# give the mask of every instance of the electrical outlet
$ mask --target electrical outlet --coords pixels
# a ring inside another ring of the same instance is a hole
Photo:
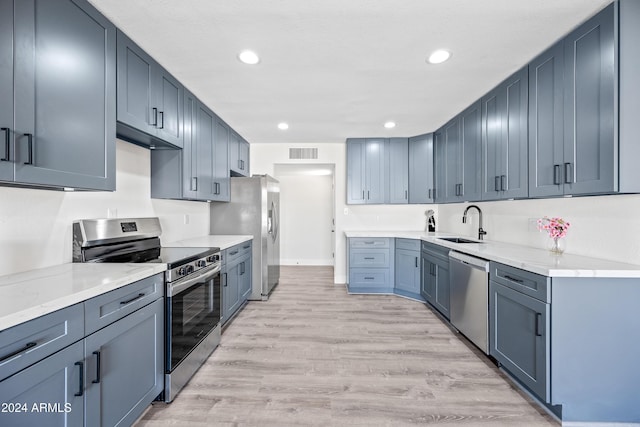
[[[107,218],[117,218],[117,208],[108,208],[107,211]]]
[[[185,214],[184,217],[184,223],[185,225],[189,224],[190,219],[188,214]]]
[[[345,214],[343,215],[348,215],[349,213],[349,209],[346,207],[345,206],[343,213]]]

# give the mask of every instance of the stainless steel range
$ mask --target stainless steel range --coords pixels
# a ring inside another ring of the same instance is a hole
[[[158,218],[132,218],[128,219],[97,219],[81,220],[73,222],[73,262],[113,262],[130,263],[151,262],[168,264],[165,276],[166,289],[165,300],[165,390],[161,400],[171,402],[220,342],[221,293],[220,278],[220,248],[162,247],[160,242],[161,228]]]

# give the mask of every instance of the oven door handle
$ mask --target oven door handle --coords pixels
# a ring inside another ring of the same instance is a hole
[[[205,281],[219,273],[221,269],[221,265],[219,264],[213,268],[206,271],[193,278],[187,278],[186,280],[179,282],[175,284],[172,284],[167,287],[167,296],[170,297],[174,296],[196,285],[202,281]]]

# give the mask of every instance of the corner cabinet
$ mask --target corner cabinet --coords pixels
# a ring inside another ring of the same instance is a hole
[[[434,162],[433,135],[432,133],[409,138],[408,144],[409,198],[409,203],[414,204],[433,203],[435,190],[434,183]]]
[[[528,197],[528,69],[525,67],[510,77],[482,98],[482,137],[483,166],[482,200],[490,200],[524,198]]]
[[[13,2],[3,0],[0,4],[0,32],[4,35],[0,39],[0,124],[1,131],[0,159],[0,179],[9,183],[60,188],[64,187],[91,190],[115,190],[115,176],[116,28],[85,0],[29,0]],[[64,52],[65,61],[60,60],[60,51]]]
[[[118,136],[131,142],[148,146],[162,146],[168,143],[170,147],[182,148],[183,144],[182,128],[183,88],[179,81],[172,76],[158,64],[145,52],[123,33],[118,31],[117,42],[118,96],[117,110]]]
[[[388,203],[393,204],[407,204],[409,201],[409,178],[408,174],[409,154],[408,138],[390,138],[388,146],[389,168],[388,178],[389,182],[389,198]]]
[[[386,161],[387,140],[381,138],[379,139],[347,139],[347,204],[384,204],[387,198],[388,186],[387,173],[388,175],[388,164]]]
[[[411,298],[423,301],[420,291],[421,265],[420,240],[414,239],[395,238],[395,274],[394,293]]]

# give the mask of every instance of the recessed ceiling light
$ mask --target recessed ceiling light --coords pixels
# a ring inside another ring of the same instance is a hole
[[[444,62],[448,60],[451,56],[451,52],[448,51],[443,49],[439,49],[431,53],[427,60],[430,64],[439,64]]]
[[[239,60],[245,64],[254,65],[260,62],[260,59],[256,53],[252,51],[248,50],[243,50],[238,56]]]
[[[392,121],[391,121],[384,123],[384,127],[388,129],[392,129],[392,128],[396,127],[396,123]]]
[[[286,130],[290,127],[289,126],[287,123],[283,122],[282,122],[278,124],[278,128],[281,130]]]

